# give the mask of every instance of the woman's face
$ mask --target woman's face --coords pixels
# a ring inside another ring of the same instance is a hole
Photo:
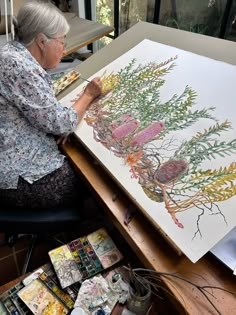
[[[46,41],[45,56],[44,54],[45,59],[44,68],[47,69],[52,69],[57,67],[62,58],[66,51],[65,48],[66,45],[64,36],[60,37],[56,37],[51,39],[47,42]]]

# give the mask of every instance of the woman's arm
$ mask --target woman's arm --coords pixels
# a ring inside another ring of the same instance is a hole
[[[13,104],[34,127],[42,130],[47,133],[58,135],[69,134],[75,129],[79,121],[88,107],[95,98],[101,94],[101,82],[99,78],[96,78],[89,83],[81,97],[72,107],[65,107],[59,102],[57,100],[51,87],[47,81],[45,72],[39,68],[30,66],[28,67],[18,61],[13,60],[8,62],[0,62],[1,66],[0,79],[0,94],[9,102]]]

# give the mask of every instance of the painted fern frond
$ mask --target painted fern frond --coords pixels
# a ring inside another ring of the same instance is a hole
[[[230,156],[230,155],[235,153],[236,151],[236,139],[233,139],[233,140],[229,142],[221,141],[214,141],[214,143],[208,142],[204,144],[206,145],[201,145],[199,151],[197,148],[196,153],[197,153],[199,158],[200,158],[199,154],[200,155],[202,156],[201,160],[207,159],[212,160],[210,159],[214,159],[218,156],[223,157]]]
[[[146,79],[151,79],[156,81],[156,80],[170,72],[173,68],[174,67],[174,63],[172,62],[177,58],[171,58],[167,60],[167,61],[160,64],[153,63],[149,63],[144,65],[139,65],[135,67],[135,63],[136,61],[135,59],[131,60],[129,64],[118,72],[117,75],[120,79],[120,84],[113,89],[113,93],[117,93],[117,90],[122,93],[123,88],[127,88],[130,84],[134,87],[135,84],[142,85],[146,86]],[[106,77],[105,73],[102,77]],[[164,67],[166,68],[161,68]]]
[[[118,75],[121,79],[120,85],[117,88],[119,91],[124,88],[131,87],[134,89],[141,86],[141,85],[146,86],[147,86],[147,82],[160,80],[159,79],[168,73],[172,70],[174,66],[174,65],[173,61],[177,58],[171,58],[167,60],[167,61],[160,64],[153,63],[149,63],[144,65],[138,65],[136,68],[134,67],[136,60],[134,59],[125,67],[118,72]],[[116,89],[112,92],[117,93]]]
[[[188,160],[190,164],[193,168],[194,172],[196,171],[196,167],[205,159],[215,159],[217,156],[224,157],[233,153],[236,151],[236,138],[228,142],[224,141],[220,141],[216,140],[213,136],[218,137],[222,131],[226,131],[231,128],[230,122],[226,121],[220,124],[219,123],[209,128],[204,130],[204,132],[199,132],[193,137],[188,141],[183,142],[179,148],[174,155],[177,158],[184,158]]]
[[[220,132],[225,131],[232,128],[231,125],[231,123],[227,120],[222,123],[217,123],[209,128],[210,129],[204,129],[204,132],[199,132],[194,136],[192,137],[192,141],[205,141],[210,138],[209,137],[213,135],[217,135],[220,136]]]
[[[170,117],[177,115],[177,113],[185,112],[190,108],[193,106],[195,98],[196,98],[196,94],[190,87],[186,86],[185,89],[182,94],[178,96],[179,95],[174,94],[173,97],[163,104],[162,104],[160,109],[159,110],[159,119],[167,119],[167,117],[172,116]]]
[[[172,57],[163,62],[162,62],[158,64],[157,65],[158,68],[160,68],[167,65],[168,64],[172,63],[174,61],[178,58],[177,54],[175,57]]]
[[[222,176],[228,175],[232,175],[236,176],[236,162],[232,162],[228,167],[221,167],[217,170],[212,170],[200,171],[195,174],[191,176],[191,180],[200,180],[207,177],[211,177],[215,179]],[[236,180],[236,177],[235,178]]]
[[[210,192],[211,186],[212,185],[215,187],[216,184],[219,188],[219,190],[225,188],[221,185],[234,185],[233,181],[236,181],[236,162],[232,162],[228,167],[221,167],[217,170],[205,170],[207,171],[200,170],[193,174],[190,172],[181,178],[176,184],[173,190],[174,192],[179,191],[183,193],[194,190],[205,190],[207,186]]]
[[[200,188],[205,187],[209,185],[214,182],[215,183],[221,183],[225,180],[230,181],[232,181],[236,179],[236,163],[234,162],[227,167],[221,167],[217,170],[213,170],[199,171],[194,174],[191,175],[189,179],[189,183],[191,183],[191,186]]]
[[[152,122],[161,119],[162,111],[160,97],[160,89],[166,81],[161,78],[166,75],[174,66],[173,62],[177,57],[169,59],[165,62],[159,64],[149,63],[143,66],[139,65],[134,69],[135,60],[133,60],[115,76],[113,75],[106,76],[104,75],[102,80],[106,83],[106,90],[113,85],[112,94],[105,95],[101,100],[102,106],[105,111],[108,110],[110,114],[107,120],[111,122],[118,119],[121,113],[126,114],[132,113],[133,116],[140,121],[141,128],[145,128]],[[109,84],[109,78],[113,81]]]
[[[211,201],[213,202],[226,200],[236,195],[236,184],[233,183],[236,179],[236,172],[231,174],[226,174],[217,179],[210,184],[202,188],[202,191],[206,194],[207,194]]]
[[[166,119],[165,122],[166,129],[170,131],[175,131],[187,128],[202,118],[213,119],[215,118],[208,112],[212,109],[211,108],[207,109],[197,110],[193,112],[189,110],[186,112],[185,110],[176,112]]]

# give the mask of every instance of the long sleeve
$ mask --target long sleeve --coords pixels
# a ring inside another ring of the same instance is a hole
[[[0,189],[13,189],[17,188],[18,180],[20,176],[30,183],[35,181],[61,167],[65,158],[59,150],[53,135],[58,135],[72,133],[78,122],[78,118],[77,114],[73,108],[67,108],[61,105],[55,98],[50,78],[46,71],[41,67],[24,46],[16,42],[6,44],[0,52]]]
[[[0,77],[1,84],[0,93],[6,100],[14,105],[28,120],[34,127],[38,128],[47,133],[58,135],[72,132],[75,128],[78,122],[77,112],[71,107],[69,108],[62,105],[57,100],[51,85],[49,75],[38,65],[33,67],[31,61],[24,62],[15,56],[11,56],[11,60],[5,57],[4,62],[0,62],[1,66]]]

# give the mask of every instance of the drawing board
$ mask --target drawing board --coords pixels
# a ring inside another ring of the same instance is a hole
[[[78,138],[98,160],[132,199],[138,207],[158,229],[161,229],[192,262],[196,262],[236,225],[235,199],[236,189],[235,183],[236,171],[236,160],[235,117],[234,113],[236,72],[235,66],[145,39],[91,77],[102,76],[104,96],[94,102],[75,131]],[[61,100],[63,105],[70,106],[79,98],[87,83],[81,85]]]

